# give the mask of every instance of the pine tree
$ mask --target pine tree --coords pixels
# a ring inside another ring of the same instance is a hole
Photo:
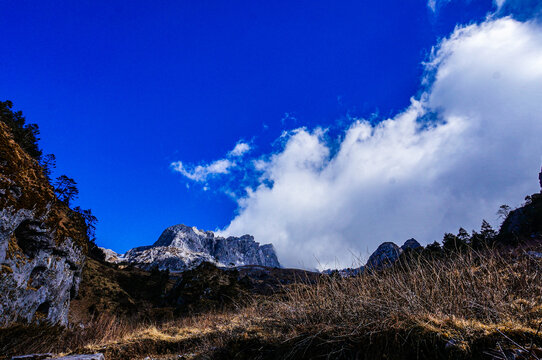
[[[53,185],[54,186],[54,190],[59,200],[66,204],[68,206],[70,206],[71,201],[75,200],[78,197],[79,191],[77,188],[77,183],[73,179],[68,177],[65,175],[60,175],[56,180]]]

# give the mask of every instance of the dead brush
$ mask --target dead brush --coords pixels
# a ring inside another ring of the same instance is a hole
[[[436,258],[412,257],[380,271],[367,272],[352,278],[321,277],[316,281],[303,281],[283,287],[282,291],[274,296],[255,296],[236,303],[234,309],[191,315],[160,323],[126,319],[103,315],[84,325],[74,325],[63,332],[35,329],[32,336],[25,335],[22,329],[15,330],[21,341],[17,342],[4,333],[4,340],[20,353],[37,352],[104,352],[108,359],[143,358],[148,355],[192,353],[204,358],[225,359],[235,357],[240,359],[309,358],[398,358],[476,358],[480,354],[505,354],[510,351],[529,351],[524,358],[539,358],[542,338],[539,327],[542,320],[542,261],[523,252],[488,249],[480,252],[470,251]]]
[[[381,271],[366,272],[358,277],[346,278],[322,277],[316,285],[299,284],[286,289],[287,298],[276,303],[274,316],[290,326],[292,334],[326,334],[327,341],[332,342],[348,339],[366,339],[376,334],[417,328],[429,331],[444,339],[448,339],[465,351],[480,338],[525,337],[541,345],[537,327],[542,318],[542,262],[524,254],[513,254],[491,249],[478,252],[468,251],[441,258],[413,257]]]

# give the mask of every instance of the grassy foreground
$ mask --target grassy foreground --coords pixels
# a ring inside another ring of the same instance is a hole
[[[542,359],[542,261],[533,251],[542,251],[541,245],[506,250],[468,251],[448,257],[432,258],[416,257],[379,272],[344,279],[324,276],[315,284],[306,284],[301,281],[272,296],[254,296],[233,309],[184,317],[160,323],[145,323],[107,316],[99,317],[85,325],[66,329],[38,326],[17,326],[0,330],[0,353],[5,354],[37,352],[103,352],[108,359],[176,358],[180,353],[187,359],[308,359],[312,358],[347,359],[406,359],[415,358],[438,359],[476,358],[483,359],[506,359],[515,353],[518,359]]]

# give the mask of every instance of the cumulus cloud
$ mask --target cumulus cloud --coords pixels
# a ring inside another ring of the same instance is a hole
[[[427,63],[422,95],[411,100],[411,105],[398,115],[374,125],[362,119],[355,120],[338,140],[328,139],[325,129],[296,129],[285,134],[283,150],[251,162],[259,173],[258,184],[248,188],[245,195],[238,199],[239,212],[223,232],[231,235],[254,234],[258,242],[275,244],[282,265],[311,267],[350,266],[354,255],[371,253],[382,241],[401,242],[413,236],[424,243],[442,239],[443,232],[455,232],[461,226],[469,229],[478,228],[483,218],[495,222],[495,212],[501,204],[517,205],[525,195],[537,191],[537,176],[542,154],[542,29],[535,22],[520,22],[507,17],[457,29],[436,47]]]

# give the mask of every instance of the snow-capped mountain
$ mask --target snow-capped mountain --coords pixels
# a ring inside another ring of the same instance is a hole
[[[259,265],[271,267],[280,267],[274,248],[271,244],[261,245],[250,235],[244,235],[240,237],[229,237],[225,238],[217,235],[210,231],[203,231],[196,228],[180,224],[166,228],[154,245],[134,248],[123,255],[118,255],[116,262],[124,261],[148,270],[156,266],[161,270],[182,271],[193,268],[205,261],[213,263],[219,266],[228,267],[247,265]],[[108,258],[115,259],[109,253]]]

